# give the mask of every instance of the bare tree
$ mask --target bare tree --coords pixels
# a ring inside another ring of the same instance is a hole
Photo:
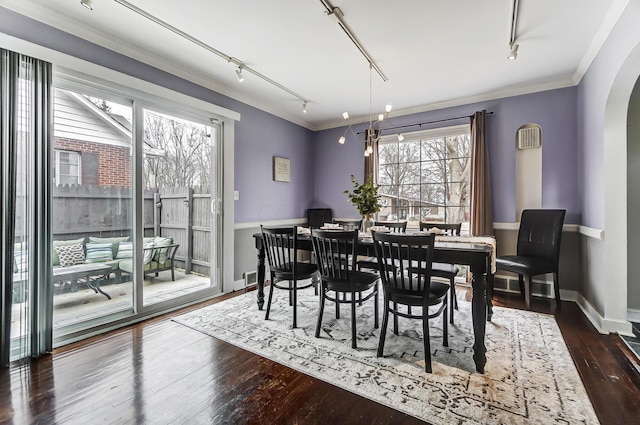
[[[149,146],[164,151],[164,156],[156,156],[146,155],[145,160],[145,184],[147,188],[156,187],[202,187],[211,185],[211,150],[210,137],[206,126],[153,113],[146,111],[145,116],[144,142]]]

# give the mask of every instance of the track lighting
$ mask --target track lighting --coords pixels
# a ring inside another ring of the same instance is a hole
[[[509,54],[507,57],[507,59],[512,60],[516,60],[517,58],[518,51],[519,45],[517,44],[513,44],[511,45],[510,46],[510,50],[511,49]]]
[[[81,5],[83,5],[85,7],[90,10],[93,10],[92,3],[93,5],[93,0],[81,0]]]
[[[242,67],[238,67],[236,71],[235,71],[237,78],[238,82],[243,82],[245,79],[243,75],[242,74]]]
[[[346,120],[350,117],[349,116],[348,112],[344,112],[342,115],[345,120]]]
[[[339,141],[338,139],[339,144],[344,144],[346,140],[346,139],[345,135],[342,135],[339,139]]]
[[[302,110],[305,115],[307,112],[307,103],[305,100],[303,103]]]
[[[405,139],[404,135],[401,133],[400,132],[397,136],[398,141],[401,142]]]

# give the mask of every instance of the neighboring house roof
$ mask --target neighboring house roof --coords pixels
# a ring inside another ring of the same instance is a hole
[[[132,123],[122,115],[109,113],[100,108],[84,96],[77,93],[56,89],[54,95],[54,137],[105,144],[130,148],[132,137]],[[144,143],[145,154],[152,156],[164,156],[164,151]]]

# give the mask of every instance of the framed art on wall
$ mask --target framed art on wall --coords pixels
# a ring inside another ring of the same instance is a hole
[[[286,158],[274,156],[273,159],[273,180],[275,181],[290,182],[291,178],[290,171],[290,160]]]

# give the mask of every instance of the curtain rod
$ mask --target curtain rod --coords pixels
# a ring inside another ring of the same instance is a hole
[[[420,126],[434,123],[450,121],[456,120],[464,118],[470,118],[474,115],[464,115],[460,116],[442,119],[429,121],[420,123],[410,124],[384,128],[379,129],[380,132],[389,130],[393,130],[403,128],[416,126]],[[493,110],[486,113],[488,115],[492,115],[494,114]],[[358,134],[365,134],[366,130],[355,133]]]

